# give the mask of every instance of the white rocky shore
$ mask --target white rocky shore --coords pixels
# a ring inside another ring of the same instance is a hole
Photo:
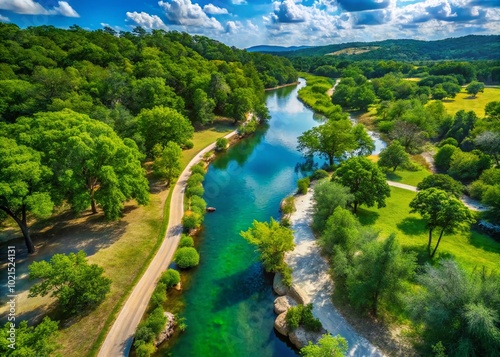
[[[316,244],[315,238],[310,227],[312,216],[312,189],[307,194],[297,196],[295,200],[296,211],[290,217],[296,245],[294,250],[286,255],[286,261],[293,270],[292,276],[293,280],[293,285],[290,292],[279,284],[279,277],[275,277],[275,291],[280,295],[290,296],[293,300],[288,297],[279,297],[275,303],[275,312],[281,312],[287,306],[297,302],[306,304],[313,303],[313,315],[320,320],[324,328],[332,335],[340,335],[348,341],[349,350],[348,355],[358,357],[384,356],[381,350],[371,344],[354,330],[333,305],[331,298],[334,284],[328,272],[329,268],[328,262],[320,254],[320,249]],[[283,319],[287,312],[282,312],[278,317],[275,324],[276,329],[286,335],[286,323]],[[297,336],[301,339],[312,337],[314,342],[318,336],[302,336],[305,331],[294,331],[288,335],[293,343]],[[296,341],[302,346],[303,341]]]

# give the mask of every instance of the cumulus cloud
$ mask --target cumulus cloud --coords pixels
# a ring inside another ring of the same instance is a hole
[[[280,3],[278,2],[273,2],[274,8],[274,12],[271,16],[274,22],[285,23],[303,22],[306,20],[307,12],[307,8],[301,5],[297,6],[293,0],[285,0]]]
[[[8,17],[2,16],[0,13],[0,21],[3,22],[10,22],[10,19]]]
[[[207,16],[199,4],[195,4],[191,3],[191,0],[173,0],[170,2],[159,1],[158,3],[165,12],[167,19],[174,24],[188,26],[192,26],[205,28],[219,30],[223,31],[223,27],[219,21],[212,17]]]
[[[367,26],[374,25],[381,25],[387,23],[391,20],[392,16],[392,12],[385,10],[375,10],[373,11],[367,11],[359,12],[354,15],[354,25],[356,26],[369,25]]]
[[[127,12],[126,15],[128,21],[131,21],[137,25],[149,30],[156,29],[160,29],[167,30],[167,27],[161,19],[156,15],[151,15],[147,13],[143,12]]]
[[[419,3],[409,5],[401,9],[401,18],[403,23],[423,23],[434,20],[449,22],[458,22],[481,21],[485,20],[488,11],[478,6],[471,6],[469,1],[465,0],[426,0]]]
[[[228,10],[225,8],[221,8],[209,3],[203,7],[203,11],[208,14],[217,15],[228,14]]]
[[[32,0],[0,0],[0,9],[5,10],[11,11],[18,14],[35,15],[59,15],[69,17],[80,17],[78,13],[70,6],[68,2],[64,1],[58,1],[58,6],[56,6],[51,9],[47,9],[40,4]]]
[[[236,33],[239,28],[241,27],[241,23],[239,22],[232,21],[228,21],[226,24],[225,28],[225,32],[228,33]]]
[[[369,10],[384,9],[390,6],[391,0],[337,0],[337,2],[341,7],[347,11],[352,12]]]

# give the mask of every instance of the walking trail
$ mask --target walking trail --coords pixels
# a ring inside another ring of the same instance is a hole
[[[312,188],[307,194],[297,197],[295,201],[296,210],[290,217],[296,245],[295,249],[286,255],[286,261],[293,270],[292,276],[294,285],[298,286],[306,295],[306,303],[313,303],[313,315],[319,319],[326,330],[334,336],[339,334],[348,341],[349,351],[347,355],[357,357],[373,357],[384,356],[381,350],[369,343],[367,339],[357,333],[336,309],[331,300],[334,284],[329,274],[329,266],[327,260],[320,255],[320,250],[310,227],[312,216],[313,203],[312,196]]]
[[[171,199],[169,221],[165,237],[158,251],[143,276],[133,290],[116,319],[100,349],[98,357],[111,357],[128,356],[133,340],[135,331],[146,309],[152,293],[161,274],[167,269],[171,262],[175,251],[178,245],[183,228],[181,222],[182,217],[184,213],[184,192],[187,180],[190,175],[190,168],[203,159],[204,154],[211,150],[215,147],[215,142],[201,151],[192,159],[179,177],[174,187]],[[235,130],[224,137],[228,139],[236,135],[237,131]]]

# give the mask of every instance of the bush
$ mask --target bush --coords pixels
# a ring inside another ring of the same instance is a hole
[[[321,322],[312,315],[313,304],[309,304],[307,305],[299,305],[291,308],[287,311],[286,320],[289,327],[293,330],[299,327],[299,326],[303,326],[306,330],[313,331],[317,331],[321,330],[322,326]]]
[[[301,320],[301,306],[303,305],[297,305],[299,306],[290,307],[287,312],[286,316],[286,320],[288,327],[292,330],[294,330],[299,327]]]
[[[189,140],[185,142],[183,146],[185,149],[189,149],[188,150],[193,148],[194,147],[194,143],[191,141]]]
[[[443,147],[445,145],[451,145],[457,147],[458,147],[458,143],[456,139],[451,137],[448,137],[440,142],[437,146],[439,147]]]
[[[302,194],[306,194],[310,184],[310,180],[307,176],[306,178],[299,179],[297,184],[298,188],[298,193]]]
[[[456,150],[460,150],[458,148],[452,145],[448,144],[446,144],[440,148],[434,157],[436,167],[444,171],[446,171],[450,168],[451,158],[453,154]]]
[[[224,138],[218,138],[216,141],[215,146],[215,150],[220,151],[224,150],[226,149],[229,142],[228,139]]]
[[[292,268],[290,268],[284,261],[278,270],[281,273],[282,277],[282,282],[285,286],[290,287],[292,286]]]
[[[193,166],[192,165],[191,171],[192,175],[196,174],[200,174],[204,176],[205,176],[206,172],[204,167],[203,164],[199,163]]]
[[[201,216],[205,216],[204,215],[206,211],[206,203],[204,199],[198,196],[192,196],[190,200],[190,204],[191,210]]]
[[[198,214],[194,212],[190,211],[186,211],[182,219],[182,223],[185,229],[189,231],[189,230],[198,228],[201,225],[202,221],[202,217]]]
[[[192,175],[188,178],[187,182],[187,186],[188,188],[195,187],[199,186],[204,180],[204,175],[199,173],[192,173]]]
[[[136,353],[137,357],[148,357],[152,355],[156,350],[155,346],[151,343],[146,344],[144,343],[137,345],[136,348]]]
[[[295,205],[295,200],[293,196],[291,196],[286,198],[285,197],[284,203],[282,208],[282,212],[287,215],[292,213],[296,210]]]
[[[204,193],[204,189],[203,186],[199,185],[198,186],[190,187],[189,186],[186,190],[186,195],[188,198],[193,196],[197,196],[202,197]]]
[[[192,237],[187,235],[183,234],[180,240],[179,244],[179,248],[186,247],[193,247],[194,245],[194,241]]]
[[[319,180],[323,178],[329,177],[329,175],[327,171],[319,169],[320,170],[316,170],[310,177],[310,180]]]
[[[165,284],[166,288],[168,288],[172,287],[176,285],[180,282],[180,273],[176,270],[173,269],[169,269],[163,273],[160,279],[161,283]]]
[[[160,281],[157,285],[154,291],[150,300],[150,306],[154,308],[161,306],[162,306],[164,302],[166,302],[167,298],[166,289],[167,288],[165,284]]]
[[[174,261],[180,268],[185,269],[193,267],[199,265],[199,255],[195,248],[191,247],[182,247],[177,250],[174,256]]]

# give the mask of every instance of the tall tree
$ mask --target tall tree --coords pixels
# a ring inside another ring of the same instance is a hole
[[[54,205],[50,193],[51,188],[49,181],[52,175],[52,171],[46,166],[42,164],[40,153],[24,145],[18,145],[15,140],[3,137],[0,137],[0,209],[7,213],[17,223],[23,234],[28,251],[30,254],[35,252],[35,248],[31,238],[27,220],[28,211],[36,217],[46,217],[50,216]]]
[[[460,198],[462,195],[464,187],[461,183],[455,180],[451,176],[444,174],[434,174],[426,177],[417,185],[417,190],[424,190],[433,187],[441,189],[451,194],[457,198]]]
[[[338,114],[342,118],[329,119],[323,124],[306,131],[298,138],[298,149],[307,155],[318,154],[327,158],[330,165],[334,165],[334,159],[339,159],[345,154],[356,149],[356,142],[352,130],[352,123],[347,119],[343,119],[343,114]]]
[[[385,199],[390,196],[390,188],[386,182],[385,175],[376,164],[364,157],[354,157],[342,162],[340,166],[335,172],[332,180],[340,183],[349,188],[351,193],[354,197],[352,203],[355,214],[359,205],[364,204],[369,207],[373,207],[376,203],[378,207],[385,207]]]
[[[429,231],[427,250],[430,257],[434,257],[444,233],[450,233],[456,230],[468,228],[474,221],[469,209],[459,200],[451,194],[437,188],[431,187],[417,193],[416,197],[410,202],[411,213],[418,213],[427,220],[427,227]],[[438,240],[434,248],[431,253],[432,235],[435,229],[440,229]]]
[[[381,151],[379,155],[380,159],[377,164],[382,167],[392,168],[393,172],[400,166],[406,165],[410,162],[410,158],[408,153],[406,152],[404,147],[395,139],[389,146]]]
[[[172,142],[168,142],[165,148],[158,144],[153,148],[154,161],[153,168],[154,173],[159,177],[165,179],[168,185],[170,185],[171,181],[177,177],[181,173],[182,169],[181,163],[182,151],[180,147],[176,143]]]
[[[326,181],[322,181],[314,186],[313,201],[314,201],[313,216],[313,228],[318,232],[322,232],[328,219],[337,207],[345,208],[352,199],[352,196],[349,191],[349,188],[343,186],[337,183]]]
[[[466,88],[467,93],[472,95],[475,98],[478,92],[484,92],[484,87],[485,89],[484,83],[476,81],[472,81]]]
[[[130,139],[121,140],[108,125],[90,118],[86,115],[76,113],[68,109],[58,112],[38,113],[32,118],[21,118],[12,128],[13,133],[17,131],[18,139],[25,141],[34,148],[44,153],[42,163],[49,167],[54,173],[52,183],[52,196],[56,203],[64,199],[68,199],[76,211],[83,211],[90,206],[93,212],[97,214],[97,204],[101,205],[107,218],[112,219],[118,218],[124,201],[131,199],[136,199],[140,205],[148,202],[149,196],[148,184],[140,160],[141,156],[135,143]]]
[[[374,241],[369,243],[363,247],[362,252],[358,255],[354,256],[353,269],[352,273],[348,275],[347,284],[350,298],[353,304],[363,309],[368,309],[375,317],[378,313],[378,307],[381,300],[390,301],[396,301],[400,293],[406,290],[406,281],[411,278],[414,273],[416,266],[416,257],[408,253],[403,253],[401,247],[394,235],[392,235],[383,242]]]

